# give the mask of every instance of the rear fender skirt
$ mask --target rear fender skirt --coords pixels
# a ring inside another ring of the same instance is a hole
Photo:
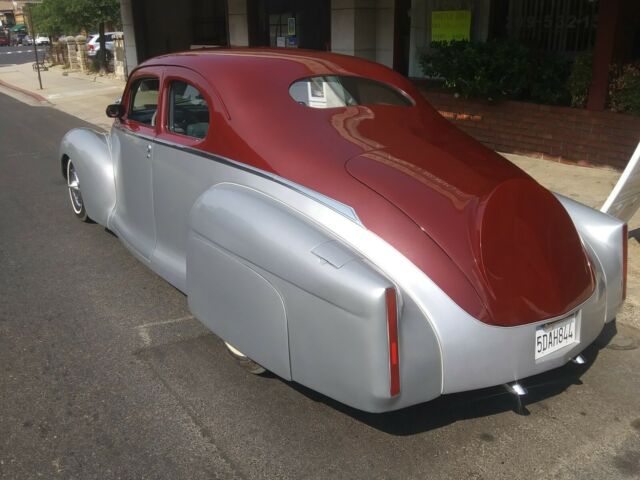
[[[397,330],[393,348],[390,343],[388,291],[396,292],[396,286],[372,264],[327,231],[297,211],[261,192],[234,184],[219,184],[206,191],[194,205],[190,217],[187,250],[187,291],[191,312],[213,331],[251,358],[283,378],[291,379],[344,403],[366,411],[386,411],[433,398],[439,394],[441,385],[439,351],[435,335],[412,301],[403,302],[401,294],[397,295]],[[390,365],[399,363],[399,371],[394,372]]]

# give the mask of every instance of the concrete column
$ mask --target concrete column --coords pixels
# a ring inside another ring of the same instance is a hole
[[[126,68],[124,34],[114,34],[114,52],[113,59],[114,71],[117,79],[126,79],[127,75]]]
[[[228,0],[228,22],[229,46],[244,47],[249,46],[248,18],[247,5],[247,0]]]
[[[410,15],[410,42],[409,65],[409,69],[408,73],[410,77],[420,77],[424,76],[418,62],[418,57],[424,47],[427,43],[428,36],[427,25],[427,0],[412,0]]]
[[[59,65],[64,64],[63,56],[62,54],[62,50],[63,44],[59,41],[55,41],[57,42],[53,42],[51,50],[52,52],[52,61],[54,65]]]
[[[394,0],[331,0],[331,48],[333,52],[357,56],[379,62],[391,67],[393,62]]]
[[[395,4],[394,0],[378,0],[376,12],[376,61],[389,67],[393,67],[394,43],[394,32],[395,26],[394,22],[395,14]]]
[[[60,56],[60,62],[64,67],[65,68],[69,68],[68,51],[67,42],[66,37],[60,37],[58,40]]]
[[[128,76],[129,71],[136,67],[138,64],[138,60],[133,18],[132,0],[120,0],[120,7],[124,38],[124,73],[125,77]]]

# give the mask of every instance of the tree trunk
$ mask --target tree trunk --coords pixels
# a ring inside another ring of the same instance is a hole
[[[107,64],[107,54],[106,45],[105,30],[105,26],[104,22],[99,22],[99,43],[100,47],[98,53],[98,64],[99,62],[100,73],[105,73],[108,71]]]

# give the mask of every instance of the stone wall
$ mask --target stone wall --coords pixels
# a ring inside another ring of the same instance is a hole
[[[79,70],[80,68],[78,60],[78,54],[77,45],[74,37],[70,36],[66,37],[66,41],[68,52],[68,59],[69,69],[74,70]]]
[[[66,68],[74,71],[89,72],[95,70],[95,66],[96,57],[89,57],[87,53],[87,38],[81,35],[74,37],[70,36],[66,37],[62,37],[52,44],[50,48],[50,59],[53,64],[62,65]],[[115,72],[117,77],[122,79],[126,79],[126,65],[124,49],[124,42],[122,35],[115,42],[113,54],[109,51],[107,70],[110,72]]]
[[[74,38],[76,46],[76,54],[77,66],[79,70],[84,71],[89,71],[88,59],[86,50],[86,46],[87,40],[85,36],[79,35]]]
[[[114,43],[113,60],[114,72],[117,78],[122,79],[127,79],[127,66],[125,50],[124,35],[121,33],[118,34],[114,34]]]

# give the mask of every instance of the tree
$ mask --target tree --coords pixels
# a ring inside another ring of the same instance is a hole
[[[50,35],[75,35],[82,31],[96,31],[101,23],[110,24],[116,26],[120,26],[120,9],[119,0],[45,0],[40,4],[30,6],[34,23],[39,32],[45,32]]]
[[[100,48],[98,58],[101,70],[106,67],[106,50],[104,34],[105,23],[116,27],[120,25],[120,7],[119,0],[44,0],[42,4],[30,6],[34,24],[39,32],[45,32],[49,35],[59,36],[65,34],[74,35],[82,31],[89,32],[99,30],[100,36]]]

